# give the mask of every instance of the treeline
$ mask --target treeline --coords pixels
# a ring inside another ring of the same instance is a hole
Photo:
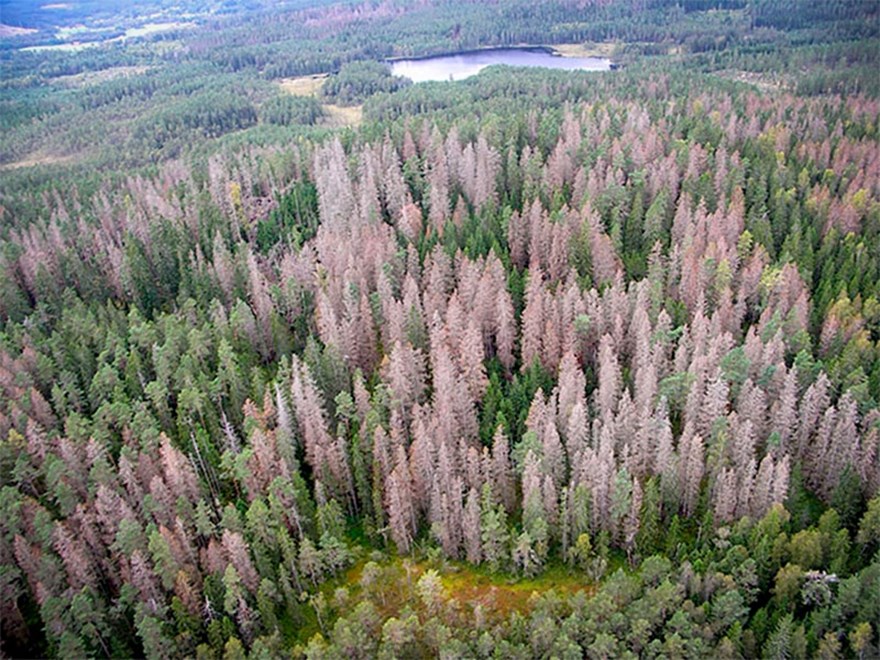
[[[338,70],[343,63],[354,60],[379,60],[392,56],[411,56],[462,50],[488,46],[618,40],[628,42],[654,42],[669,47],[686,45],[697,50],[719,49],[742,38],[749,30],[751,24],[739,3],[707,3],[706,9],[724,9],[721,14],[674,2],[641,3],[637,2],[589,3],[562,2],[538,6],[517,0],[482,6],[456,3],[428,3],[417,6],[389,3],[375,7],[339,7],[323,12],[304,12],[283,17],[261,16],[248,23],[218,32],[212,40],[202,34],[193,38],[193,47],[199,54],[229,71],[253,70],[271,78],[297,76]],[[284,28],[288,21],[305,22],[303,33],[293,40]],[[224,43],[225,48],[212,48],[218,43]]]
[[[787,30],[821,30],[824,25],[848,23],[851,29],[858,29],[856,24],[860,23],[867,32],[862,35],[866,37],[877,36],[879,11],[877,7],[868,3],[846,0],[834,0],[822,3],[813,3],[802,0],[791,2],[783,2],[779,0],[757,0],[752,8],[757,25],[765,25]]]

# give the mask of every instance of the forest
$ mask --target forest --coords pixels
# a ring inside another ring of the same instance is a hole
[[[385,2],[229,3],[182,29],[72,52],[21,50],[58,39],[40,17],[29,35],[0,38],[0,518],[0,654],[10,657],[283,658],[873,658],[880,655],[880,65],[880,7],[855,0],[815,3],[649,0],[551,3]],[[414,84],[390,75],[382,59],[520,42],[611,48],[617,71],[577,72],[492,67],[464,81]],[[357,113],[358,121],[334,125],[340,107]]]

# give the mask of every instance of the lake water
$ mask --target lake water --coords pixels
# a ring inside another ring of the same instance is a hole
[[[475,75],[485,67],[498,64],[522,67],[541,67],[554,69],[573,70],[608,71],[611,67],[611,60],[604,58],[582,57],[560,57],[539,49],[515,49],[511,48],[474,51],[452,55],[415,59],[406,59],[391,61],[392,74],[408,78],[415,82],[460,80]]]

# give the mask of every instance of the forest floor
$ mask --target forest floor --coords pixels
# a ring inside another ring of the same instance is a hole
[[[333,104],[323,104],[322,106],[327,116],[321,123],[328,126],[335,127],[358,127],[362,122],[363,118],[362,105],[350,106],[341,106]]]
[[[551,590],[567,595],[583,592],[589,596],[596,590],[596,585],[592,583],[583,575],[573,574],[568,567],[559,565],[546,568],[540,575],[530,578],[491,573],[463,563],[446,562],[445,571],[439,573],[447,594],[464,604],[480,605],[487,611],[505,618],[515,610],[524,615],[531,609],[534,599]]]

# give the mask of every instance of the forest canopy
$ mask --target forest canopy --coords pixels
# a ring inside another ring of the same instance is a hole
[[[0,163],[0,652],[11,657],[846,657],[870,658],[880,653],[880,176],[877,8],[865,3],[694,2],[501,2],[251,4],[193,16],[191,26],[67,54],[19,49],[14,38],[41,45],[58,35],[37,20],[34,34],[3,38]],[[525,41],[609,53],[622,68],[604,73],[494,67],[459,83],[414,83],[391,76],[383,58]],[[113,25],[127,30],[130,15],[111,11]]]

